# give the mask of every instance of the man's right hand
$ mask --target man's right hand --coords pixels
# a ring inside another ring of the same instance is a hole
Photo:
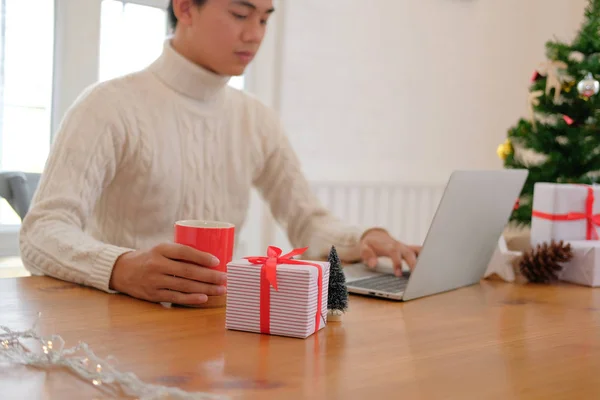
[[[114,266],[110,282],[110,289],[141,299],[156,302],[166,302],[184,305],[199,305],[207,302],[208,296],[225,295],[226,274],[210,268],[219,265],[219,260],[210,254],[199,251],[191,247],[174,243],[164,243],[146,251],[135,251],[124,254],[118,258]]]

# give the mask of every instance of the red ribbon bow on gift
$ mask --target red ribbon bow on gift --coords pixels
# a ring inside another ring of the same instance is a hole
[[[263,268],[267,281],[272,285],[275,290],[278,290],[276,270],[278,264],[312,265],[318,265],[318,264],[292,259],[292,257],[303,254],[308,249],[307,247],[295,249],[288,253],[282,256],[282,249],[273,246],[269,246],[267,250],[267,257],[244,257],[253,264],[263,264]]]
[[[585,219],[587,221],[586,240],[600,240],[595,226],[600,226],[600,214],[593,215],[593,208],[595,200],[595,197],[593,188],[588,186],[588,194],[586,200],[584,213],[570,212],[566,214],[549,214],[533,210],[532,216],[553,221],[572,221]]]
[[[293,259],[292,257],[303,254],[308,249],[307,247],[295,249],[285,255],[281,255],[283,250],[274,246],[269,246],[267,250],[267,257],[244,257],[251,263],[257,265],[262,265],[261,271],[260,310],[260,319],[261,333],[270,334],[270,285],[277,291],[278,290],[277,279],[277,266],[280,264],[285,264],[315,266],[318,270],[318,291],[317,308],[315,318],[315,332],[318,330],[322,314],[321,308],[322,304],[322,296],[323,274],[322,267],[320,264]]]

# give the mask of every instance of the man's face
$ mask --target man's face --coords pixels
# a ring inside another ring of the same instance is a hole
[[[185,41],[189,47],[186,51],[193,61],[220,75],[241,75],[258,51],[265,34],[267,21],[273,12],[273,0],[207,0],[203,6],[197,8],[192,0],[174,0],[174,7],[179,13],[178,29],[185,37]]]

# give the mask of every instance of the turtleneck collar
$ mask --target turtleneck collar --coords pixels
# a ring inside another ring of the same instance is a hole
[[[156,74],[159,79],[174,90],[188,97],[202,101],[208,100],[217,95],[227,84],[231,77],[218,75],[192,62],[177,52],[172,46],[170,38],[164,41],[163,54],[149,67],[150,71]]]

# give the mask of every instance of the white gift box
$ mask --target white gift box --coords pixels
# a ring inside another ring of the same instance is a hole
[[[261,271],[263,267],[246,260],[237,260],[229,263],[227,267],[227,286],[226,329],[300,338],[306,338],[325,327],[327,315],[329,276],[329,262],[323,262],[307,261],[321,266],[322,272],[320,315],[317,320],[319,286],[318,281],[319,269],[312,265],[302,265],[278,264],[276,270],[277,290],[271,285],[264,281]],[[264,291],[268,286],[268,296],[266,299]],[[263,328],[266,320],[267,331]],[[261,329],[261,318],[264,325]]]
[[[531,224],[531,245],[534,247],[545,242],[565,240],[563,241],[596,240],[600,226],[595,223],[600,221],[600,186],[596,185],[592,186],[573,184],[536,183],[534,187],[533,210]]]
[[[592,287],[596,287],[600,286],[600,241],[591,241],[585,240],[583,241],[569,241],[573,252],[573,258],[568,262],[562,264],[564,268],[558,277],[564,281]]]

